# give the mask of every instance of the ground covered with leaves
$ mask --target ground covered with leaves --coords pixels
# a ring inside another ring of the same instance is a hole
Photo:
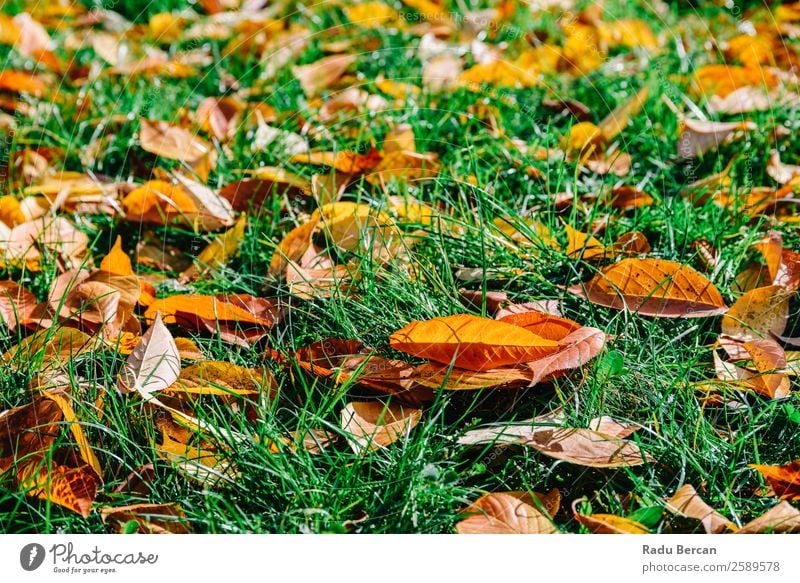
[[[800,428],[797,221],[800,4],[533,0],[406,0],[304,4],[232,0],[39,2],[9,0],[0,13],[0,315],[2,319],[0,383],[0,532],[426,532],[800,532]]]

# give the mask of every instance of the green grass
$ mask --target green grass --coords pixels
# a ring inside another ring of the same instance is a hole
[[[524,206],[557,233],[563,221],[582,231],[607,214],[614,216],[601,239],[610,243],[623,233],[643,231],[653,248],[651,255],[704,269],[690,243],[705,237],[720,253],[718,268],[709,276],[731,305],[735,275],[756,257],[750,246],[771,227],[783,231],[786,247],[797,247],[797,229],[707,205],[695,207],[679,194],[687,183],[722,169],[735,154],[732,189],[771,183],[764,172],[774,126],[797,127],[798,109],[786,107],[747,116],[760,125],[744,142],[722,148],[689,165],[674,155],[678,121],[658,97],[687,90],[672,41],[650,64],[632,75],[601,69],[582,79],[548,78],[551,93],[584,101],[597,121],[641,86],[652,89],[646,106],[622,135],[621,149],[633,155],[633,171],[622,181],[654,195],[655,205],[624,213],[597,205],[557,211],[551,201],[558,192],[590,193],[618,183],[618,178],[579,174],[572,162],[545,163],[510,149],[467,111],[481,98],[497,107],[501,128],[532,146],[558,146],[572,122],[541,107],[545,89],[457,91],[417,97],[404,108],[348,122],[361,130],[356,139],[332,127],[333,141],[320,141],[320,148],[379,148],[390,122],[412,124],[420,151],[437,152],[443,167],[438,179],[409,189],[412,196],[443,209],[448,224],[460,226],[462,234],[435,228],[412,250],[414,278],[395,266],[362,266],[354,292],[312,301],[298,300],[264,277],[276,243],[304,216],[302,210],[283,210],[278,197],[251,215],[239,255],[215,276],[191,285],[197,293],[244,293],[280,297],[289,307],[286,318],[253,350],[234,347],[211,335],[194,338],[209,358],[272,370],[280,387],[280,397],[270,404],[250,403],[256,419],[210,398],[200,409],[203,420],[261,438],[244,444],[226,443],[228,457],[241,472],[236,481],[214,488],[199,486],[154,453],[153,411],[135,398],[114,392],[115,375],[125,358],[112,352],[80,356],[66,366],[71,377],[85,379],[74,405],[106,472],[102,503],[180,502],[196,533],[294,532],[451,533],[465,506],[487,491],[561,489],[564,505],[555,521],[566,532],[579,532],[569,509],[571,501],[586,496],[593,511],[626,515],[660,505],[682,482],[695,485],[709,504],[742,524],[776,503],[755,493],[763,484],[748,463],[784,463],[800,458],[798,395],[778,402],[740,395],[741,409],[702,408],[688,383],[713,377],[711,345],[719,331],[719,319],[661,320],[601,308],[567,294],[563,287],[588,279],[597,268],[553,250],[516,245],[488,226],[496,216],[518,217]],[[354,454],[342,440],[315,456],[301,449],[274,454],[265,444],[290,432],[320,427],[343,438],[338,415],[353,396],[375,396],[364,389],[311,378],[294,364],[281,365],[266,357],[267,348],[287,355],[312,341],[348,337],[385,348],[389,335],[407,322],[466,311],[458,299],[458,288],[504,290],[515,301],[559,299],[565,316],[603,330],[616,339],[584,369],[529,389],[439,394],[406,440],[365,455]],[[74,123],[69,103],[37,123],[25,118],[11,140],[3,141],[2,159],[24,147],[63,147],[65,169],[143,180],[152,165],[168,169],[171,163],[146,154],[137,146],[138,116],[174,121],[181,107],[192,111],[205,96],[218,95],[224,72],[247,86],[258,82],[263,64],[235,54],[184,80],[98,78],[82,88],[94,98],[89,119]],[[456,442],[461,432],[482,424],[526,419],[562,406],[568,424],[581,427],[600,414],[643,425],[634,438],[656,462],[622,470],[593,470],[555,461],[523,447],[464,447]],[[97,512],[87,519],[0,485],[0,531],[10,533],[105,532]],[[384,45],[378,57],[361,54],[357,66],[368,92],[376,75],[414,82],[420,77],[420,61],[406,55],[420,41],[405,32],[371,31]],[[238,134],[209,183],[218,186],[239,178],[243,169],[276,164],[308,177],[314,168],[287,162],[281,151],[251,152],[249,135]],[[688,16],[731,18],[729,13],[706,2],[695,11],[675,3],[663,18],[641,8],[649,3],[609,2],[613,16],[642,16],[656,31],[671,32]],[[296,114],[312,113],[288,69],[267,82],[260,97],[288,119],[284,128],[297,131]],[[91,235],[93,256],[102,257],[120,234],[130,254],[144,230],[137,224],[86,216],[78,224]],[[0,409],[29,403],[28,381],[38,372],[35,361],[0,368]],[[155,13],[185,7],[182,1],[151,2],[146,8],[124,0],[113,7],[131,20],[144,21]],[[130,473],[151,462],[155,472],[143,496],[114,494],[114,490]],[[155,239],[192,250],[213,235],[154,226]],[[40,273],[13,271],[2,275],[24,283],[42,299],[57,273],[51,264]],[[655,533],[697,528],[651,510],[645,520]],[[365,183],[351,186],[344,197],[381,206],[383,195]],[[308,25],[317,32],[347,21],[337,8]],[[486,269],[487,279],[464,284],[455,276],[459,267]],[[784,140],[784,161],[796,163],[797,133]],[[1,332],[1,350],[13,348],[21,337],[15,330]],[[316,39],[298,62],[310,63],[324,55]],[[695,68],[709,60],[698,43],[686,58]],[[521,27],[554,25],[523,14],[514,22]],[[0,56],[9,67],[26,61],[4,47]],[[92,121],[128,113],[130,121],[99,126]],[[110,388],[102,416],[93,403],[103,387]],[[529,165],[542,171],[543,180],[532,179],[523,171]],[[83,48],[76,60],[87,64],[97,56]],[[99,143],[100,153],[88,162],[82,154]],[[216,55],[225,43],[203,42]],[[175,287],[164,283],[158,293],[168,296]],[[291,20],[309,23],[306,11]],[[795,304],[788,335],[797,322]],[[395,183],[391,195],[406,192]]]

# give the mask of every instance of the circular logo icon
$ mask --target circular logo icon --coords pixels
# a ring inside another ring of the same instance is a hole
[[[31,543],[24,546],[20,552],[20,563],[23,569],[27,571],[33,571],[41,566],[45,558],[46,553],[44,547],[37,543]]]

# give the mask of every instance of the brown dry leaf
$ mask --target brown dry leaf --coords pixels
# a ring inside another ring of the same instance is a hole
[[[768,338],[772,335],[780,336],[786,328],[789,312],[789,302],[793,294],[786,291],[783,287],[774,285],[757,288],[746,292],[734,303],[723,317],[721,323],[721,330],[723,334],[742,342],[759,339]],[[723,346],[732,358],[741,358],[745,355],[742,349],[733,344],[726,343]]]
[[[164,390],[177,380],[181,371],[180,356],[174,340],[162,321],[161,317],[158,313],[153,323],[142,337],[138,345],[129,356],[123,369],[119,374],[117,386],[119,392],[126,393],[137,391],[146,399],[151,399],[154,393]]]
[[[380,162],[370,171],[366,175],[366,180],[372,185],[385,185],[393,179],[414,183],[435,178],[439,171],[440,166],[437,155],[433,153],[418,153],[410,151],[396,151],[384,154]]]
[[[14,227],[0,245],[3,255],[2,261],[6,264],[19,267],[23,266],[32,271],[41,271],[44,258],[55,258],[64,269],[71,269],[80,265],[86,254],[89,241],[88,236],[63,217],[47,217],[25,222]]]
[[[161,433],[161,443],[154,443],[154,449],[158,455],[174,464],[178,470],[194,480],[206,486],[215,486],[223,482],[234,480],[238,472],[214,445],[202,438],[198,432],[191,430],[178,423],[169,415],[157,416],[156,423],[157,427]],[[185,418],[180,420],[185,423]]]
[[[800,500],[800,461],[795,461],[785,465],[777,466],[750,464],[750,466],[758,470],[771,487],[775,495],[785,500]]]
[[[780,398],[790,396],[790,381],[787,375],[781,371],[786,368],[787,364],[785,353],[782,347],[773,340],[769,339],[761,340],[752,340],[744,343],[744,348],[749,354],[758,373],[746,379],[747,384],[751,385],[756,392],[769,398]]]
[[[508,295],[504,292],[488,291],[484,292],[479,290],[475,291],[471,290],[461,289],[458,290],[459,300],[466,306],[481,311],[485,305],[487,313],[495,313],[500,307],[508,302]]]
[[[422,82],[422,86],[433,92],[438,92],[456,86],[462,73],[462,64],[459,58],[449,53],[445,53],[434,57],[429,60],[423,65]]]
[[[24,287],[13,281],[0,281],[0,318],[5,326],[12,331],[17,327],[18,322],[25,322],[31,315],[38,303],[36,297]]]
[[[174,184],[159,180],[150,181],[133,190],[123,199],[122,204],[126,219],[140,223],[163,224],[175,223],[212,230],[232,225],[234,221],[233,212],[228,201],[201,184],[182,178],[183,184]]]
[[[529,312],[533,311],[557,317],[561,317],[560,304],[559,300],[539,300],[537,301],[527,302],[519,304],[510,304],[499,310],[494,318],[500,320],[509,315]]]
[[[213,296],[193,294],[172,296],[153,301],[144,313],[145,320],[153,320],[160,312],[166,324],[177,324],[188,330],[218,334],[222,339],[248,348],[264,336],[280,317],[281,310],[277,303],[272,300],[251,296],[247,294],[233,294]]]
[[[611,245],[611,250],[614,255],[625,256],[634,256],[645,255],[651,251],[651,246],[645,235],[638,231],[633,231],[622,235]]]
[[[639,208],[646,206],[651,206],[654,202],[653,197],[647,193],[630,186],[620,186],[612,189],[608,198],[610,204],[612,208],[625,210]]]
[[[63,412],[56,401],[40,396],[36,396],[32,403],[1,412],[0,417],[0,475],[9,470],[17,463],[43,456],[50,450],[59,433],[59,428],[63,418]]]
[[[474,502],[463,512],[474,513],[456,524],[456,529],[459,534],[553,534],[558,532],[551,519],[544,511],[538,508],[533,498],[542,495],[532,495],[526,492],[504,492],[486,494]]]
[[[291,261],[286,271],[286,280],[289,292],[293,295],[306,300],[311,300],[336,296],[346,296],[349,291],[349,283],[351,279],[351,272],[347,266],[333,264],[326,260],[321,262],[319,267],[305,267]]]
[[[477,63],[459,75],[458,81],[473,90],[478,90],[482,84],[489,84],[499,87],[522,88],[536,86],[539,82],[539,76],[537,71],[526,67],[515,62],[500,58],[489,62]]]
[[[334,122],[341,123],[354,120],[366,113],[375,113],[384,111],[389,107],[389,103],[380,95],[371,94],[355,87],[351,87],[337,93],[325,101],[320,108],[318,118],[323,124],[330,125]]]
[[[708,102],[706,107],[710,113],[714,114],[733,115],[767,110],[774,105],[777,106],[779,100],[776,96],[766,92],[763,88],[746,86],[739,88],[723,97],[716,95],[712,95],[708,98]]]
[[[720,293],[708,279],[688,266],[662,259],[636,259],[628,258],[604,269],[588,283],[570,287],[569,291],[596,304],[615,309],[625,309],[647,316],[675,318],[707,317],[724,313],[727,309]]]
[[[800,285],[800,254],[784,248],[781,233],[771,230],[755,247],[764,257],[772,284],[781,286],[790,291],[796,290]]]
[[[53,329],[40,331],[24,339],[15,347],[3,354],[2,359],[13,369],[18,369],[19,365],[37,362],[37,355],[42,358],[41,365],[42,369],[61,366],[78,356],[96,348],[98,341],[78,329],[69,327],[60,327]]]
[[[215,237],[213,241],[203,249],[197,257],[196,262],[181,274],[180,281],[185,282],[194,281],[224,268],[230,260],[238,253],[239,245],[244,238],[247,224],[247,216],[243,213],[234,226],[227,231]]]
[[[399,360],[389,360],[375,354],[361,343],[353,340],[329,339],[323,341],[315,342],[297,351],[295,355],[298,365],[309,373],[323,378],[332,377],[338,385],[345,382],[367,387],[381,393],[395,396],[404,402],[415,406],[433,400],[433,393],[424,383],[424,373],[419,372],[418,368]]]
[[[320,226],[328,239],[339,248],[349,251],[353,251],[362,247],[368,249],[384,244],[397,230],[392,219],[388,215],[365,204],[350,202],[336,202],[320,208],[312,215],[310,222]]]
[[[308,97],[312,97],[318,94],[324,89],[328,88],[338,82],[347,70],[356,60],[356,55],[333,55],[335,56],[326,57],[308,65],[292,67],[292,72],[299,82],[303,90]]]
[[[148,503],[141,503],[124,506],[105,506],[100,508],[100,513],[103,523],[111,527],[118,533],[130,533],[129,524],[132,522],[136,524],[136,532],[142,534],[187,534],[191,532],[191,527],[187,520],[184,512],[177,503],[156,504]]]
[[[154,319],[158,313],[162,314],[165,324],[176,323],[190,329],[206,329],[205,323],[228,322],[267,328],[273,325],[277,316],[277,309],[270,301],[252,297],[245,294],[213,296],[194,294],[176,295],[157,300],[148,307],[144,315],[146,319]]]
[[[161,157],[182,162],[192,168],[202,180],[206,180],[210,172],[216,167],[217,153],[212,144],[201,138],[191,131],[181,127],[172,125],[167,122],[140,118],[140,132],[139,137],[142,149]]]
[[[415,321],[390,336],[391,347],[407,354],[466,369],[479,371],[528,362],[555,352],[560,346],[558,342],[544,338],[519,326],[466,314],[462,314],[423,321]]]
[[[57,504],[88,518],[93,503],[97,495],[101,480],[93,468],[87,464],[72,466],[50,463],[42,458],[37,461],[28,462],[21,470],[18,479],[21,489],[25,490],[27,495],[36,497]]]
[[[387,155],[396,152],[417,152],[416,141],[413,128],[410,124],[400,124],[392,127],[385,135],[383,143],[382,154]]]
[[[273,195],[285,197],[291,200],[306,200],[312,189],[311,182],[301,177],[281,169],[271,168],[260,168],[256,173],[257,178],[247,178],[227,184],[220,191],[220,195],[228,201],[236,212],[260,211],[264,204],[272,199]]]
[[[412,367],[409,377],[414,383],[430,389],[439,389],[456,391],[471,390],[478,390],[492,388],[515,388],[530,385],[534,376],[532,372],[525,369],[503,368],[474,371],[430,363]]]
[[[313,455],[319,455],[330,446],[338,441],[339,437],[323,429],[312,428],[305,431],[295,431],[292,435],[294,443],[298,443],[309,453]]]
[[[779,151],[773,150],[768,161],[766,168],[766,173],[777,182],[782,185],[789,183],[794,178],[800,175],[800,165],[785,164],[781,161]]]
[[[764,513],[746,524],[735,533],[740,534],[781,533],[795,533],[800,532],[800,511],[795,508],[785,501],[782,501]]]
[[[350,403],[341,411],[341,426],[347,433],[348,443],[356,453],[375,450],[388,445],[402,438],[419,422],[422,414],[421,410],[392,404],[387,405],[376,401]]]
[[[561,420],[557,417],[543,416],[531,420],[526,424],[503,425],[467,431],[457,442],[463,445],[490,444],[503,445],[516,444],[532,447],[548,456],[586,467],[607,468],[634,466],[653,461],[651,457],[640,449],[638,445],[623,438],[631,433],[631,428],[608,418],[595,419],[589,426],[595,426],[599,430],[559,427]]]
[[[709,150],[717,148],[734,136],[735,132],[757,130],[757,125],[751,121],[731,122],[719,122],[695,120],[686,118],[681,121],[681,133],[678,141],[677,150],[679,155],[684,158],[694,158],[700,156]]]
[[[245,106],[234,97],[224,97],[220,98],[208,97],[199,104],[194,116],[197,124],[212,137],[224,142],[233,138],[235,134]]]
[[[738,527],[703,501],[692,485],[684,484],[672,497],[667,500],[667,509],[676,514],[685,517],[699,520],[708,534],[716,534],[728,531],[737,532]]]
[[[633,442],[588,429],[559,428],[553,430],[537,431],[532,434],[528,440],[520,442],[524,445],[535,448],[541,453],[553,458],[567,461],[574,464],[588,467],[603,468],[630,467],[643,464],[652,460],[649,455],[641,451],[638,445]]]

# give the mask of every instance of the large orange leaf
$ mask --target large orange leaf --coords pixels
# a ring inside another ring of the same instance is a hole
[[[786,500],[800,500],[800,460],[784,465],[779,466],[761,465],[750,465],[754,468],[757,469],[768,482],[774,491],[775,495]]]
[[[466,369],[478,371],[528,362],[555,352],[560,346],[558,342],[544,338],[519,326],[466,314],[462,314],[423,321],[415,321],[391,335],[390,345],[401,352]]]
[[[721,294],[709,280],[689,266],[661,259],[638,259],[628,258],[606,268],[587,283],[570,287],[569,291],[596,304],[616,309],[627,309],[641,315],[672,318],[706,317],[724,313],[727,309]]]
[[[537,311],[528,311],[524,312],[514,313],[498,318],[499,321],[511,324],[525,328],[530,331],[549,340],[560,341],[573,332],[581,328],[580,324],[568,319]]]

